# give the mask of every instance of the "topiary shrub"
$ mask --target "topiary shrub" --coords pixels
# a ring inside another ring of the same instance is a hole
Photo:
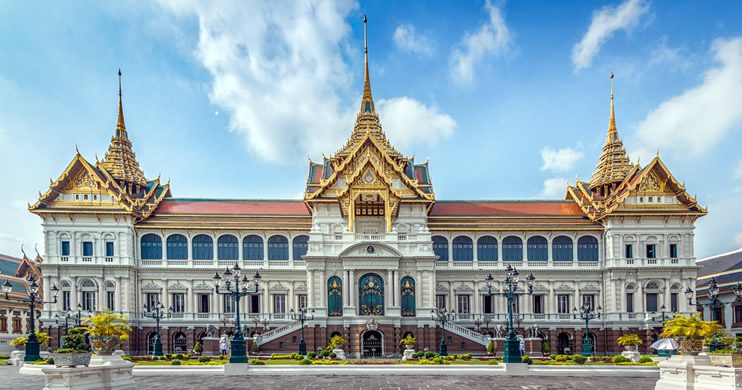
[[[652,359],[648,356],[643,356],[639,359],[638,363],[648,363],[652,362]]]
[[[331,358],[336,358],[337,355],[333,352],[330,352],[328,356]]]
[[[173,359],[173,356],[175,355],[171,354],[166,354],[165,357],[166,355],[167,359]]]
[[[182,354],[176,354],[175,357],[176,359],[180,359],[180,360],[184,359],[184,355]]]
[[[496,360],[491,360],[486,364],[491,365],[497,365],[498,363],[498,361]]]
[[[309,359],[303,359],[297,364],[302,365],[312,365],[312,361]]]
[[[614,364],[623,363],[629,362],[629,359],[621,355],[616,355],[611,359]]]
[[[254,365],[265,365],[265,362],[262,361],[258,359],[253,359],[249,361],[249,362]]]
[[[430,359],[438,355],[431,351],[428,351],[424,353],[425,358]]]
[[[316,353],[314,352],[309,352],[307,355],[308,358],[310,359],[314,359],[316,357]]]
[[[522,363],[531,364],[533,364],[533,360],[527,355],[522,358]]]
[[[176,359],[176,360],[171,361],[171,365],[181,365],[181,361]]]
[[[198,353],[201,353],[203,350],[202,346],[200,342],[197,342],[194,347],[194,351]]]
[[[54,364],[54,359],[50,357],[50,359],[49,357],[46,361],[46,364]]]
[[[200,356],[198,360],[201,363],[206,363],[211,361],[211,358],[207,356]]]
[[[559,361],[563,362],[569,360],[569,356],[568,356],[564,354],[558,354],[560,355],[556,355],[554,359],[555,361]]]
[[[550,354],[549,357],[549,359],[554,360],[555,360],[557,355],[555,354]]]
[[[324,358],[329,356],[330,355],[330,351],[326,350],[322,350],[319,354],[320,357]]]
[[[487,346],[487,353],[492,354],[494,351],[494,346],[492,341],[491,340]]]
[[[575,363],[579,365],[583,365],[587,360],[587,357],[580,355],[574,355],[573,354],[572,359]]]

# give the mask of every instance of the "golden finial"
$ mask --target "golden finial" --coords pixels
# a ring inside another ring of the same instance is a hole
[[[81,155],[80,154],[77,144],[75,145],[76,153],[77,155]]]
[[[658,146],[656,153],[656,158],[660,157],[659,156],[659,148]]]
[[[615,119],[614,105],[613,82],[614,75],[611,71],[610,80],[611,78],[611,102],[610,115],[609,126],[608,137],[607,142],[613,142],[618,139],[616,126]]]
[[[50,178],[50,188],[53,184],[53,180],[54,179]]]
[[[369,74],[368,61],[367,33],[367,19],[365,14],[364,17],[364,42],[365,64],[365,70],[364,89],[360,113],[375,113],[375,109],[371,91]]]
[[[122,74],[119,68],[118,72],[119,80],[119,101],[118,118],[117,125],[116,129],[117,129],[116,137],[124,138],[128,138],[126,135],[124,117],[123,113],[122,98],[122,93],[121,82]],[[117,130],[121,130],[120,132]]]
[[[27,258],[27,256],[24,250],[24,244],[21,244],[21,251],[23,255],[24,258]]]

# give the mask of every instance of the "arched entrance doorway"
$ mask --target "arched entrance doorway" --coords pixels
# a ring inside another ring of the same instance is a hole
[[[384,290],[383,279],[378,275],[373,273],[369,273],[362,276],[359,282],[359,314],[367,316],[384,316]]]
[[[156,337],[156,333],[154,332],[150,332],[147,336],[147,355],[153,355],[154,351],[154,344]]]
[[[561,332],[558,336],[557,340],[558,354],[569,354],[573,353],[572,340],[569,334],[565,332]]]
[[[597,348],[597,337],[595,333],[589,332],[588,334],[591,344],[592,347],[591,352],[593,356],[596,354]]]
[[[187,338],[184,332],[176,332],[173,336],[172,353],[178,353],[183,354],[187,353]]]
[[[370,330],[363,333],[362,338],[362,353],[363,357],[383,357],[383,338],[381,333],[377,331]]]

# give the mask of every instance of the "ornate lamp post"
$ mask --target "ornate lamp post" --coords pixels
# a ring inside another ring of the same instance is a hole
[[[573,314],[575,319],[579,318],[585,321],[585,334],[583,344],[582,355],[588,357],[592,356],[592,344],[589,335],[589,321],[593,319],[600,318],[601,307],[599,305],[596,311],[589,304],[585,303],[580,309],[580,311],[573,307]]]
[[[446,322],[454,320],[455,316],[455,311],[446,312],[448,311],[444,308],[436,308],[431,310],[431,316],[433,320],[437,320],[441,323],[442,335],[441,340],[439,348],[439,356],[447,356],[447,345],[445,339],[445,326]]]
[[[666,306],[663,304],[660,308],[661,317],[661,321],[663,324],[666,319],[666,315],[667,311],[666,310]],[[653,319],[654,321],[658,320],[656,318],[660,316],[655,312],[653,312]]]
[[[245,340],[241,330],[239,316],[240,299],[245,296],[258,293],[261,279],[259,272],[255,273],[252,281],[248,280],[245,274],[240,281],[241,269],[237,263],[231,270],[226,268],[222,278],[217,271],[213,277],[217,294],[226,295],[231,295],[235,302],[236,312],[236,323],[235,332],[231,341],[232,353],[230,357],[230,363],[246,363],[247,361]],[[225,291],[220,291],[220,286],[223,280]],[[254,291],[249,290],[249,284],[253,284]]]
[[[25,353],[24,362],[32,362],[41,359],[39,352],[39,343],[36,335],[35,326],[35,309],[37,305],[46,304],[56,304],[59,291],[55,283],[51,290],[53,294],[53,301],[44,301],[39,295],[39,286],[33,276],[29,276],[28,281],[29,282],[27,291],[29,298],[27,299],[10,298],[9,294],[12,290],[12,286],[7,279],[2,285],[6,300],[28,304],[30,311],[30,330],[25,347]]]
[[[724,305],[729,303],[740,302],[742,301],[742,286],[739,282],[733,287],[733,291],[736,297],[734,301],[730,302],[723,302],[718,299],[718,295],[720,290],[714,277],[712,278],[708,286],[707,295],[712,302],[704,304],[697,301],[694,305],[704,307],[708,306],[710,309],[712,321],[719,321],[716,317],[716,308],[718,304]],[[687,287],[685,293],[689,305],[693,305],[692,299],[695,294],[689,287]],[[718,349],[721,345],[718,341],[714,341],[708,345],[711,351]]]
[[[489,325],[492,320],[492,317],[490,316],[485,316],[484,318],[484,322],[486,329],[487,332],[489,332]]]
[[[483,322],[481,319],[477,318],[474,322],[474,324],[476,328],[477,332],[481,331],[480,330],[480,328]]]
[[[506,288],[504,292],[500,293],[492,290],[494,279],[490,273],[485,279],[488,287],[488,295],[501,295],[507,298],[508,305],[509,329],[504,344],[504,363],[521,363],[522,361],[519,348],[520,344],[513,326],[513,299],[521,295],[528,295],[532,294],[533,284],[536,278],[531,274],[525,279],[528,287],[528,292],[517,292],[518,286],[519,272],[508,264],[505,274],[505,280]]]
[[[299,320],[301,323],[301,338],[299,346],[299,354],[303,356],[307,356],[306,347],[304,336],[304,324],[305,320],[313,320],[315,311],[314,309],[309,310],[305,307],[301,307],[296,314],[292,308],[290,311],[290,317],[295,320]],[[311,316],[311,318],[306,317],[308,312]]]
[[[69,321],[71,319],[75,319],[78,327],[80,326],[81,310],[81,305],[77,305],[79,306],[77,315],[73,315],[69,310],[62,312],[55,314],[55,323],[58,323],[59,319],[63,317],[65,324],[65,335],[68,335]],[[64,341],[62,341],[61,347],[64,348]],[[58,315],[61,313],[63,316]]]
[[[162,345],[160,335],[160,320],[164,318],[170,318],[172,315],[172,306],[165,312],[164,307],[158,300],[151,308],[146,305],[144,305],[145,312],[143,313],[144,317],[151,318],[155,319],[156,323],[156,332],[155,339],[153,345],[153,356],[163,356]]]

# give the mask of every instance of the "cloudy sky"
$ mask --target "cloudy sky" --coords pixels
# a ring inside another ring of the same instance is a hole
[[[563,199],[566,181],[589,180],[599,156],[609,122],[610,72],[614,72],[617,124],[632,159],[647,163],[657,152],[676,177],[710,210],[697,224],[696,253],[699,258],[742,247],[742,152],[742,105],[739,92],[742,88],[742,2],[717,1],[712,8],[692,1],[667,2],[635,0],[599,2],[477,1],[362,2],[342,1],[222,1],[212,7],[201,1],[165,0],[152,3],[135,1],[0,2],[0,253],[19,256],[21,242],[29,249],[42,242],[40,220],[26,210],[71,161],[77,147],[90,162],[105,153],[116,123],[118,68],[123,72],[124,109],[130,137],[146,176],[170,179],[174,197],[299,198],[306,180],[308,156],[315,161],[338,150],[351,132],[363,88],[363,15],[368,14],[371,84],[382,123],[392,143],[419,162],[429,158],[437,199]]]

